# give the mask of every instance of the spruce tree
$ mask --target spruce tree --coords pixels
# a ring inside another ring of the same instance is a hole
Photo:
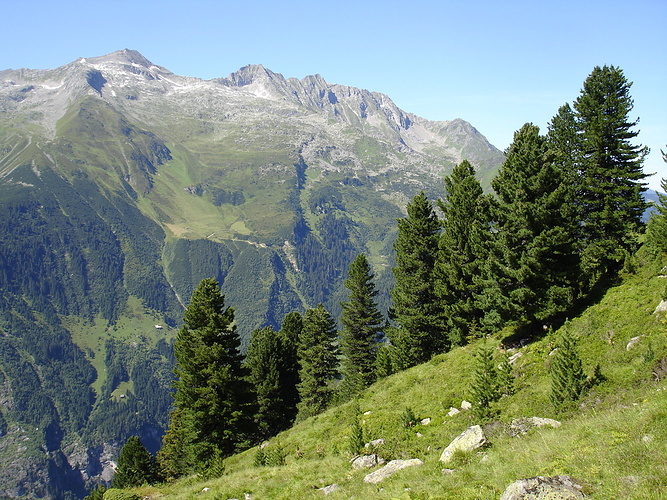
[[[127,488],[141,486],[145,484],[153,484],[157,480],[154,457],[146,450],[138,436],[131,436],[122,448],[118,460],[112,484],[114,488]]]
[[[289,313],[284,317],[279,334],[283,350],[282,369],[281,374],[286,421],[293,422],[297,414],[297,405],[299,401],[298,386],[300,380],[299,375],[298,345],[303,327],[303,316],[298,312],[294,311]]]
[[[378,346],[377,340],[382,331],[384,319],[378,309],[374,298],[378,293],[373,281],[373,274],[370,266],[364,254],[359,254],[350,265],[348,276],[344,283],[349,292],[348,300],[342,303],[342,310],[341,321],[343,325],[341,340],[343,387],[342,391],[346,397],[351,397],[370,385],[375,379],[375,363]]]
[[[245,365],[249,373],[249,380],[253,387],[257,398],[257,412],[255,416],[257,438],[262,440],[266,439],[289,427],[295,415],[295,407],[290,407],[294,402],[288,400],[294,388],[286,387],[286,373],[287,367],[290,363],[288,350],[279,334],[269,327],[253,331],[246,356]]]
[[[649,151],[647,147],[634,145],[630,142],[638,136],[638,131],[631,130],[638,124],[638,119],[631,122],[629,115],[634,105],[630,92],[631,86],[620,67],[606,66],[596,67],[585,81],[580,94],[574,103],[581,145],[577,202],[580,212],[582,239],[583,264],[589,282],[593,283],[600,277],[619,270],[627,252],[633,252],[637,247],[637,236],[642,226],[642,216],[648,205],[641,194],[646,190],[642,182],[646,176],[642,170],[643,161]]]
[[[479,300],[483,284],[480,279],[481,269],[488,255],[491,217],[491,201],[484,194],[481,186],[470,163],[466,159],[454,168],[450,176],[445,177],[446,197],[442,200],[438,200],[438,205],[442,212],[442,230],[439,240],[438,258],[436,262],[436,291],[443,308],[443,315],[447,322],[447,333],[450,345],[461,345],[467,341],[471,332],[482,324],[485,312],[481,307]]]
[[[546,139],[539,134],[539,128],[532,124],[525,124],[514,136],[514,140],[506,152],[506,159],[491,186],[498,195],[497,230],[495,242],[499,247],[500,260],[498,264],[496,279],[501,282],[502,299],[506,320],[527,321],[544,321],[569,308],[576,295],[578,276],[578,256],[575,238],[577,225],[576,208],[573,197],[573,191],[567,177],[554,165]]]
[[[254,395],[248,382],[240,351],[240,340],[234,324],[234,313],[232,308],[226,307],[217,280],[204,278],[194,292],[184,315],[184,325],[177,335],[174,346],[174,351],[177,362],[174,401],[175,410],[162,447],[169,446],[161,456],[173,464],[177,463],[172,454],[184,454],[186,462],[179,464],[187,469],[172,471],[180,475],[200,467],[206,467],[219,458],[230,455],[242,447],[247,446],[252,423]]]
[[[445,323],[441,303],[435,291],[435,266],[437,253],[440,225],[430,201],[422,191],[407,206],[407,217],[398,220],[398,235],[394,245],[396,265],[393,269],[395,285],[391,292],[393,302],[392,314],[399,326],[391,341],[398,351],[405,367],[414,365],[428,360],[433,355],[446,349]]]
[[[298,353],[300,368],[299,372],[300,380],[298,387],[300,400],[298,404],[298,418],[303,419],[320,413],[326,409],[331,401],[333,393],[333,381],[338,375],[338,349],[335,343],[337,338],[336,322],[321,303],[315,308],[307,310],[303,319],[303,326],[299,340]]]
[[[488,420],[494,416],[495,412],[491,405],[499,399],[502,395],[499,381],[499,375],[494,364],[493,358],[494,350],[490,344],[481,343],[474,354],[475,361],[471,386],[473,409],[475,416],[483,421]]]
[[[551,402],[557,410],[563,409],[579,399],[585,387],[586,381],[586,377],[583,371],[582,362],[577,352],[575,340],[566,329],[561,336],[557,345],[557,349],[553,357],[550,369],[551,379]]]
[[[658,192],[658,202],[655,206],[655,210],[651,215],[647,228],[647,241],[652,247],[663,253],[667,253],[667,193],[667,179],[663,178],[661,184],[662,193]],[[663,161],[667,162],[667,153],[662,152]]]

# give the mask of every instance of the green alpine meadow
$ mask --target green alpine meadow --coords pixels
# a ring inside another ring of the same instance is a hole
[[[667,335],[667,194],[649,203],[643,163],[650,150],[639,143],[630,82],[620,66],[595,66],[582,80],[581,92],[559,108],[545,130],[526,122],[503,153],[463,119],[436,123],[402,111],[384,94],[327,82],[319,75],[288,79],[260,65],[247,66],[224,78],[207,80],[177,75],[128,49],[76,61],[53,70],[0,70],[0,464],[0,497],[60,500],[329,498],[469,499],[584,498],[662,498],[667,480]]]

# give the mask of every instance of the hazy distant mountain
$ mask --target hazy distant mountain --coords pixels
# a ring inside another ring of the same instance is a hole
[[[277,328],[286,312],[314,307],[321,301],[337,316],[347,265],[360,252],[365,252],[374,266],[379,287],[386,291],[391,282],[391,250],[397,217],[402,216],[406,202],[423,189],[432,199],[443,195],[443,176],[465,157],[475,165],[486,185],[504,158],[473,126],[462,120],[432,122],[400,110],[386,95],[327,82],[317,74],[301,80],[286,78],[261,66],[247,66],[225,78],[209,80],[180,76],[150,62],[136,51],[123,50],[101,57],[81,59],[53,70],[7,70],[0,72],[0,461],[0,496],[61,497],[66,490],[80,497],[93,482],[110,476],[110,461],[128,436],[136,433],[154,450],[166,425],[173,355],[169,346],[193,287],[204,277],[217,277],[246,340],[254,328],[271,325]]]

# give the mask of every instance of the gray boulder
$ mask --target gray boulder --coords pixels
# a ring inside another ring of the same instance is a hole
[[[339,485],[335,483],[322,488],[318,488],[320,489],[318,490],[323,492],[325,496],[330,494],[338,490],[339,486]]]
[[[467,452],[472,451],[488,444],[488,441],[482,429],[479,425],[473,425],[462,433],[449,444],[442,453],[440,459],[441,462],[446,463],[450,461],[455,451],[462,451]]]
[[[377,484],[400,470],[410,467],[423,465],[423,462],[419,459],[410,459],[408,460],[392,460],[380,469],[371,473],[364,477],[364,482],[372,484]]]
[[[582,492],[582,486],[578,484],[569,476],[563,475],[550,477],[539,476],[516,481],[509,485],[503,493],[499,500],[579,500],[587,498]]]
[[[562,426],[560,422],[554,419],[537,417],[525,417],[512,420],[510,427],[509,434],[512,436],[516,436],[526,434],[531,429],[537,427],[549,426],[555,428]]]
[[[352,467],[356,469],[361,468],[371,468],[378,465],[383,465],[385,462],[385,460],[376,454],[368,455],[357,456],[350,460]]]

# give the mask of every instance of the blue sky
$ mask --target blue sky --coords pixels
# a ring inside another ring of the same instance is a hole
[[[2,8],[0,68],[55,68],[81,57],[94,57],[125,48],[136,49],[150,60],[178,74],[203,78],[223,77],[247,64],[260,64],[289,78],[319,73],[328,81],[385,93],[404,110],[432,120],[466,119],[502,151],[511,143],[514,132],[528,121],[545,128],[562,103],[575,101],[586,77],[596,65],[620,66],[630,82],[635,105],[630,119],[640,118],[638,142],[653,150],[645,165],[645,173],[659,172],[649,183],[656,189],[667,171],[659,150],[667,150],[667,0],[457,1],[330,1],[192,0],[186,1],[146,0],[94,2],[65,0],[58,2],[38,0],[31,2],[6,2]]]

